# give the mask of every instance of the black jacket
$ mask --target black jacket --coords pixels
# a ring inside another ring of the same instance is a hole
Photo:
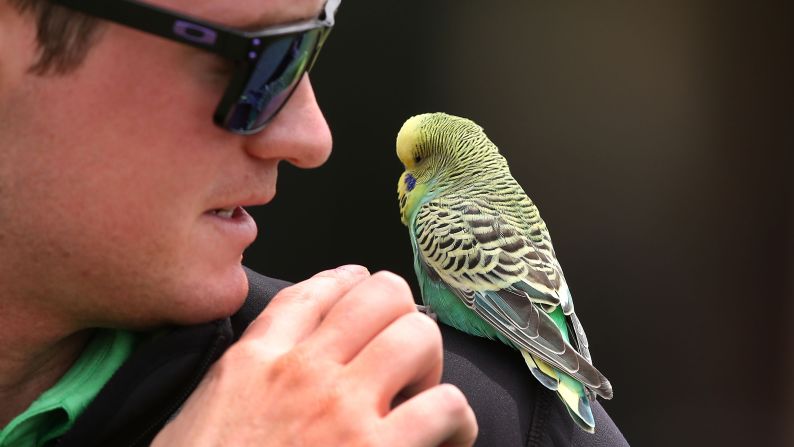
[[[250,288],[249,295],[243,307],[229,318],[205,324],[178,328],[141,345],[114,375],[68,432],[55,443],[60,447],[119,446],[146,446],[181,406],[213,363],[240,336],[247,325],[267,304],[272,296],[289,283],[268,278],[248,270]],[[442,325],[445,355],[443,381],[455,384],[463,391],[476,414],[479,426],[478,446],[544,446],[619,447],[629,445],[599,403],[592,405],[598,428],[595,436],[585,433],[575,426],[558,398],[540,385],[529,373],[521,355],[501,343],[467,335]]]

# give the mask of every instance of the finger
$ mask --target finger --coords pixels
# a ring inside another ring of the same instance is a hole
[[[417,395],[398,406],[384,419],[385,430],[389,431],[387,439],[400,439],[402,445],[407,445],[465,447],[473,445],[478,432],[477,422],[474,413],[462,392],[454,386],[449,384],[441,384]]]
[[[383,416],[387,414],[398,392],[401,399],[407,399],[438,384],[441,377],[443,356],[441,335],[437,325],[428,317],[417,312],[403,315],[377,335],[348,365],[347,369],[351,377],[368,377],[366,381],[361,380],[361,386],[366,396],[371,396]]]
[[[355,286],[329,311],[327,316],[307,342],[312,345],[312,350],[345,365],[349,361],[382,330],[402,315],[416,311],[410,289],[405,281],[400,277],[390,272],[378,272]]]
[[[367,269],[361,266],[349,265],[321,272],[306,280],[284,289],[275,296],[265,309],[249,326],[240,340],[245,340],[266,338],[269,346],[282,350],[288,350],[314,331],[331,308],[355,285],[369,276]]]

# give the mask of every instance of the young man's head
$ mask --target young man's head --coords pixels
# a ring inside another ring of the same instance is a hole
[[[17,312],[87,326],[103,325],[124,326],[205,321],[232,312],[241,304],[248,286],[240,264],[242,251],[253,241],[256,229],[239,207],[268,203],[275,193],[277,166],[282,159],[301,167],[317,167],[329,157],[331,142],[329,129],[316,103],[308,78],[301,79],[291,98],[260,133],[244,136],[213,125],[213,115],[230,79],[230,62],[219,55],[117,24],[90,17],[37,0],[0,0],[0,254],[0,303],[12,303]],[[236,28],[252,29],[317,17],[323,7],[322,0],[149,0],[155,5]]]

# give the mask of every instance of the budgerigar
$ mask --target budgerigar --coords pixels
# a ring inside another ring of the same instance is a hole
[[[470,334],[499,340],[519,350],[535,378],[545,387],[556,392],[579,427],[594,433],[595,423],[590,404],[596,394],[607,399],[612,398],[612,388],[606,377],[593,366],[584,330],[574,310],[571,294],[553,248],[548,230],[535,205],[511,174],[505,159],[479,126],[470,120],[441,113],[414,116],[407,120],[398,133],[396,144],[397,155],[406,168],[398,183],[398,196],[402,222],[408,227],[415,258],[414,264],[424,304],[444,323]]]

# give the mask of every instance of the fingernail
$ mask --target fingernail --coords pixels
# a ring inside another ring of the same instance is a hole
[[[360,265],[351,264],[345,265],[337,267],[334,271],[345,274],[352,274],[356,275],[365,274],[369,273],[367,268]]]
[[[322,271],[314,275],[314,277],[339,277],[343,278],[348,277],[354,277],[367,275],[369,274],[368,269],[364,267],[359,265],[345,265],[332,269]]]

